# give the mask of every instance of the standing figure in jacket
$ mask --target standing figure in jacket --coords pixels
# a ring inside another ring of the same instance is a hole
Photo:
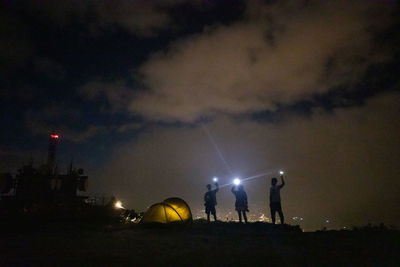
[[[282,210],[281,204],[280,191],[283,187],[285,184],[284,178],[283,177],[283,173],[281,173],[281,179],[282,183],[279,185],[277,185],[277,178],[272,178],[271,180],[270,195],[270,209],[271,213],[272,223],[275,224],[275,214],[277,211],[280,217],[281,224],[284,224],[284,216]]]
[[[237,187],[235,186],[232,187],[231,192],[235,195],[236,199],[235,204],[235,208],[238,213],[238,215],[240,223],[242,223],[242,213],[245,223],[247,223],[247,219],[246,212],[248,212],[248,206],[247,195],[245,191],[244,190],[243,185],[238,185]]]
[[[215,182],[215,184],[216,188],[213,190],[210,189],[212,188],[210,184],[207,184],[207,189],[209,190],[205,193],[204,197],[204,201],[205,211],[207,215],[207,221],[210,222],[210,213],[213,215],[214,219],[214,221],[217,221],[216,212],[215,206],[217,205],[216,196],[216,194],[219,190],[219,186],[217,182]]]

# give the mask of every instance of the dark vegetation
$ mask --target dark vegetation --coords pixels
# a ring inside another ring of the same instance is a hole
[[[265,223],[253,223],[246,225],[234,223],[207,223],[199,221],[189,225],[152,225],[122,224],[93,220],[89,221],[67,220],[63,222],[36,221],[32,218],[11,223],[2,223],[0,233],[0,266],[109,266],[113,265],[160,266],[204,266],[208,265],[227,266],[243,265],[252,266],[324,266],[328,265],[365,266],[400,266],[400,235],[399,231],[380,226],[369,226],[347,231],[320,231],[303,233],[300,228],[292,226],[275,226]]]

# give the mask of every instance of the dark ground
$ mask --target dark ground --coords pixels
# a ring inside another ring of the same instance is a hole
[[[280,227],[274,228],[268,223],[254,223],[247,225],[241,225],[234,223],[196,223],[184,226],[156,227],[144,227],[140,225],[95,225],[66,223],[62,225],[54,224],[40,224],[34,227],[13,225],[1,226],[0,251],[0,266],[118,266],[122,265],[151,266],[204,266],[208,265],[225,266],[243,265],[252,266],[324,266],[328,265],[341,266],[400,266],[400,232],[376,227],[350,231],[327,231],[303,233],[298,227]]]

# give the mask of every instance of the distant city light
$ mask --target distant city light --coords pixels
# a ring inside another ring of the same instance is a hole
[[[117,201],[115,204],[115,208],[120,209],[124,209],[123,205],[122,207],[122,202],[121,201]]]
[[[239,185],[241,182],[239,178],[235,178],[233,181],[233,182],[235,185]]]
[[[292,220],[299,221],[297,220],[303,221],[304,218],[302,217],[294,216],[296,217],[292,217]]]
[[[218,177],[214,177],[213,180],[214,182],[218,182]]]
[[[49,136],[53,139],[57,139],[60,137],[58,136],[60,135],[52,134]]]
[[[326,220],[326,223],[329,223],[330,221],[331,220]]]
[[[284,171],[280,171],[280,175],[283,175],[284,173]]]

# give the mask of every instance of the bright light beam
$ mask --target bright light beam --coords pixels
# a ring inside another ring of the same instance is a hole
[[[241,179],[240,180],[241,184],[242,183],[246,181],[258,178],[274,173],[276,170],[277,169],[270,171],[251,176]],[[232,185],[232,183],[228,183],[228,184],[221,185],[220,188],[221,188]]]
[[[203,123],[201,123],[202,127],[202,128],[208,137],[208,138],[214,147],[219,156],[221,160],[222,161],[229,172],[230,174],[234,174],[233,173],[231,168],[225,159],[223,155],[215,141],[208,129]]]
[[[121,201],[117,201],[115,204],[115,208],[120,209],[124,209],[124,207],[122,205]]]
[[[270,174],[276,171],[274,169],[273,171],[262,173],[252,176],[244,178],[244,179],[241,180],[244,181],[245,181],[254,179],[262,177]]]

